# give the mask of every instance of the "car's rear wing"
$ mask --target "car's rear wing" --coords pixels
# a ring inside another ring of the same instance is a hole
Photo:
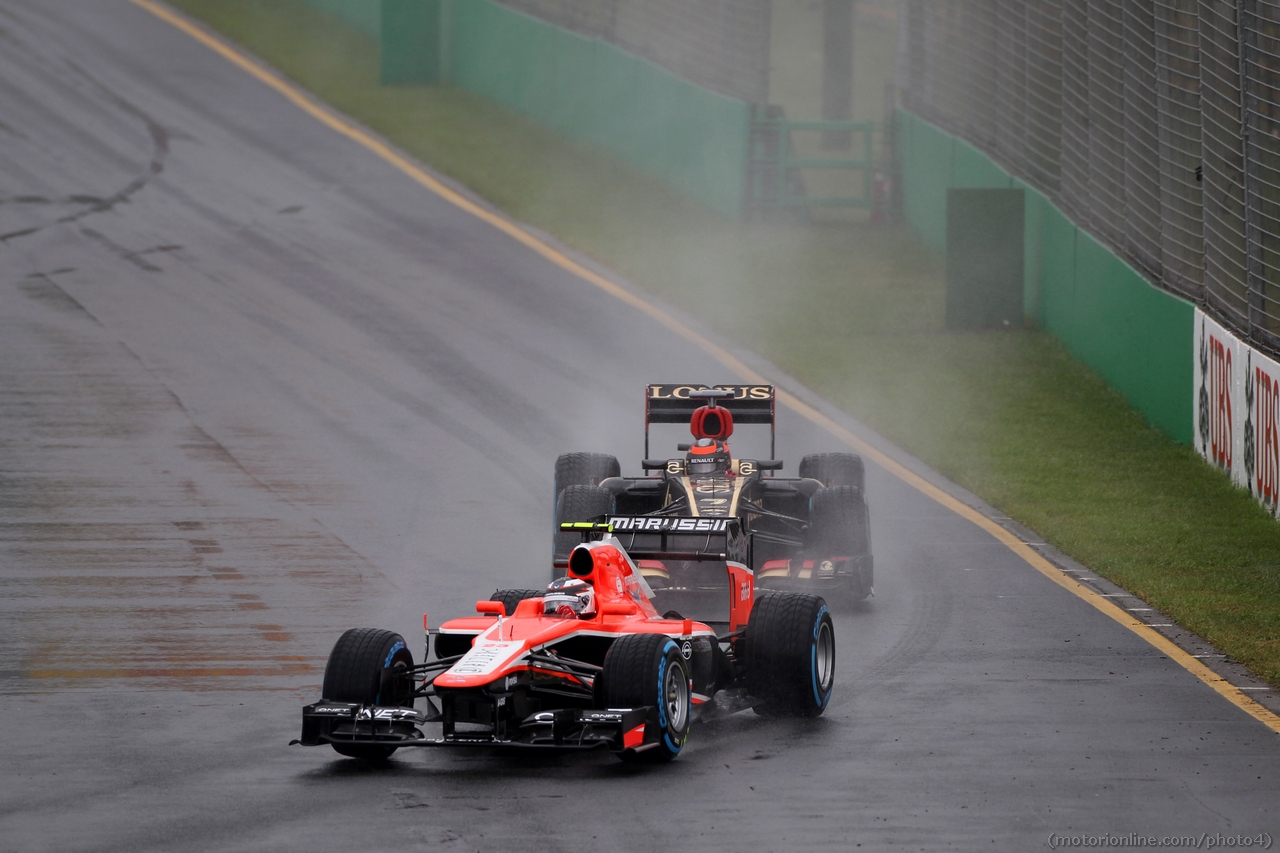
[[[560,526],[563,532],[581,532],[584,541],[612,535],[632,560],[732,561],[750,566],[749,541],[738,518],[714,518],[655,516],[607,516],[604,522],[565,523]]]
[[[689,396],[691,392],[709,390],[711,386],[696,384],[649,384],[646,389],[645,430],[645,458],[649,457],[649,425],[661,423],[689,423],[695,411],[709,401]],[[773,385],[717,385],[713,388],[730,392],[733,396],[717,399],[716,404],[730,411],[735,424],[768,424],[771,429],[771,459],[775,457],[774,444],[776,429],[775,407],[776,395]]]

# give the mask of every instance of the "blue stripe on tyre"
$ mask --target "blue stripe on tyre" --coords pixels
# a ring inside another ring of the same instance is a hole
[[[670,735],[666,713],[665,675],[667,663],[666,657],[672,649],[678,650],[678,646],[669,638],[662,651],[663,656],[659,666],[658,675],[658,698],[659,724],[662,731],[664,741],[668,749],[674,753],[680,752],[681,746],[674,743]]]
[[[818,643],[824,616],[828,615],[828,607],[824,604],[820,609],[815,620],[813,632],[813,643],[811,649],[811,679],[815,700],[820,708],[824,708],[831,696],[831,691],[829,688],[825,694],[821,693],[818,681],[818,668],[817,659]]]
[[[658,673],[658,715],[659,725],[661,729],[665,730],[667,726],[665,707],[664,680],[666,661],[664,648],[664,656],[660,662]]]
[[[665,689],[664,678],[666,666],[666,656],[672,648],[678,648],[674,642],[669,639],[662,649],[663,658],[660,663],[658,671],[658,689],[657,694],[659,698],[659,726],[665,731],[667,727],[666,713],[665,708]]]

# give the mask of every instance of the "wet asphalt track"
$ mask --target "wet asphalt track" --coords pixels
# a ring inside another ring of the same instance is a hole
[[[838,620],[838,695],[819,721],[760,721],[748,713],[696,728],[686,753],[671,767],[637,772],[602,754],[533,758],[466,752],[410,751],[373,770],[320,749],[289,748],[303,703],[316,698],[325,655],[342,628],[370,624],[400,629],[417,648],[423,607],[439,622],[499,587],[543,583],[553,458],[570,448],[615,452],[633,472],[641,454],[641,389],[647,381],[733,381],[706,354],[440,200],[204,48],[124,0],[0,0],[0,756],[0,848],[7,850],[581,850],[1040,849],[1051,832],[1167,835],[1280,831],[1280,740],[1139,639],[1042,577],[982,532],[874,468],[869,470],[878,598]],[[784,459],[835,447],[834,440],[784,410],[778,445]]]

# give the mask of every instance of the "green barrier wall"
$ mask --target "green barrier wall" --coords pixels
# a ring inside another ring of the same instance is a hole
[[[946,190],[955,187],[1026,189],[1024,306],[1028,319],[1060,338],[1074,356],[1092,368],[1158,428],[1182,443],[1192,443],[1193,305],[1151,285],[1138,272],[1071,221],[1042,194],[1016,179],[975,147],[908,112],[899,111],[904,211],[907,221],[933,249],[946,250]]]
[[[749,103],[712,93],[605,42],[582,37],[487,0],[302,0],[312,6],[328,12],[381,41],[381,81],[388,84],[428,84],[447,81],[514,109],[569,137],[597,145],[734,218],[741,214],[746,182],[751,113]]]
[[[944,134],[933,131],[932,127],[915,119],[910,113],[900,112],[899,127],[902,149],[899,155],[904,168],[902,186],[904,214],[908,222],[922,237],[929,246],[938,251],[945,251],[946,227],[946,191],[951,185],[953,147],[951,139]]]
[[[380,82],[385,85],[436,84],[441,83],[443,30],[443,9],[441,0],[381,0],[380,69]]]
[[[485,0],[463,0],[452,5],[452,66],[447,75],[453,83],[527,115],[565,135],[603,147],[653,175],[705,201],[721,213],[736,217],[741,213],[746,176],[751,112],[748,103],[712,93],[685,81],[655,65],[598,40],[584,38]]]
[[[334,15],[349,24],[359,29],[376,40],[381,35],[381,10],[382,0],[302,0],[305,4]]]

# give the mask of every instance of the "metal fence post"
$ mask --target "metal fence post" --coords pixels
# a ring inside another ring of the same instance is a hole
[[[775,171],[775,204],[784,205],[786,197],[787,168],[786,160],[789,155],[788,144],[788,130],[785,122],[779,119],[777,126],[777,165]]]
[[[1240,0],[1238,18],[1239,61],[1241,112],[1241,136],[1244,182],[1245,246],[1248,337],[1258,343],[1274,345],[1275,339],[1267,331],[1265,295],[1265,277],[1262,265],[1262,225],[1259,205],[1261,197],[1256,148],[1259,142],[1257,122],[1258,102],[1254,77],[1251,69],[1257,66],[1257,52],[1251,34],[1257,29],[1257,13],[1256,0]]]

